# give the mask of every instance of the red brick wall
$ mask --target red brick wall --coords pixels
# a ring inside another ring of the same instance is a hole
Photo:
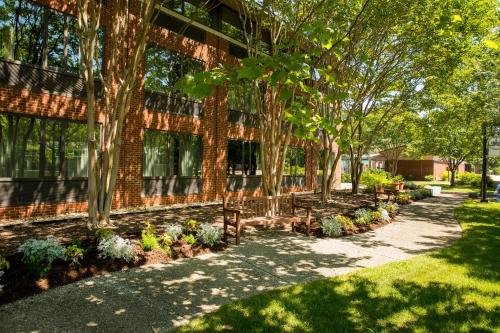
[[[258,140],[258,129],[227,123],[226,88],[217,88],[213,96],[206,98],[203,118],[199,118],[153,111],[144,107],[144,89],[142,81],[144,68],[140,68],[138,78],[140,83],[136,85],[130,109],[125,120],[119,171],[112,208],[180,203],[221,200],[226,191],[227,138],[243,140]],[[203,140],[202,173],[202,192],[198,195],[187,195],[152,197],[142,197],[142,144],[144,129],[152,129],[201,135]],[[86,102],[69,97],[32,92],[28,90],[2,86],[0,90],[0,112],[14,112],[23,114],[63,118],[82,121],[86,121]],[[222,62],[236,63],[238,60],[229,55],[229,43],[207,32],[206,37],[206,44],[202,44],[159,27],[153,27],[149,41],[204,61],[208,69]],[[86,202],[34,205],[0,208],[0,220],[42,215],[50,215],[84,211],[88,208]],[[306,148],[307,163],[306,188],[300,189],[287,189],[284,191],[311,189],[315,188],[317,160],[313,146],[297,140],[292,140],[292,144]],[[36,2],[70,14],[76,14],[76,0],[64,1],[40,0]],[[109,25],[110,16],[108,8],[102,18],[103,27]],[[102,105],[97,105],[97,120],[103,122]],[[105,40],[106,57],[113,51]],[[238,194],[259,194],[259,190],[253,191],[238,192]]]

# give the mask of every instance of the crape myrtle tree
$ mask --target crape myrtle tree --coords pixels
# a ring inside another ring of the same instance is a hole
[[[305,139],[313,139],[316,128],[316,119],[313,114],[314,108],[312,100],[318,93],[307,83],[314,77],[311,65],[312,60],[307,50],[308,42],[304,35],[304,30],[310,20],[314,20],[315,14],[324,4],[326,0],[301,0],[293,2],[278,0],[264,0],[259,4],[253,1],[241,1],[237,4],[245,39],[248,56],[236,65],[220,65],[209,71],[185,77],[177,86],[184,92],[193,97],[200,98],[210,95],[215,85],[249,83],[258,120],[260,141],[263,192],[267,195],[278,195],[281,191],[281,185],[288,146],[293,135]]]
[[[99,45],[98,35],[103,7],[102,1],[96,0],[78,0],[78,24],[79,46],[82,71],[86,83],[87,97],[87,119],[89,160],[88,165],[88,222],[91,227],[110,223],[110,213],[118,170],[124,121],[126,115],[130,108],[132,93],[137,82],[138,70],[146,48],[148,32],[154,18],[156,1],[143,1],[131,3],[127,0],[117,0],[107,4],[111,7],[111,23],[107,28],[110,51],[104,62],[103,71],[99,74],[103,88],[103,146],[100,155],[97,139],[95,88],[95,67]]]

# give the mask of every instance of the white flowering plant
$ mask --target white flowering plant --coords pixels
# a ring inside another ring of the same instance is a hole
[[[30,271],[35,277],[39,278],[44,276],[49,272],[52,267],[52,264],[55,260],[60,259],[64,260],[65,256],[65,249],[54,236],[47,236],[46,240],[29,239],[19,246],[18,251],[23,253],[23,262],[27,264]]]
[[[165,225],[164,230],[164,234],[168,235],[172,241],[176,241],[182,233],[183,231],[183,226],[179,224],[169,223]]]
[[[117,235],[113,235],[111,236],[100,240],[98,246],[99,257],[103,259],[108,258],[114,260],[118,259],[122,259],[128,262],[133,261],[136,255],[134,248],[130,240],[125,239]]]
[[[201,224],[200,228],[197,232],[197,236],[200,241],[203,245],[209,246],[213,246],[218,243],[220,242],[221,236],[221,229],[218,227],[213,226],[207,223],[202,223],[204,224]]]
[[[336,217],[326,217],[321,219],[322,225],[322,230],[324,234],[330,237],[336,237],[341,236],[343,232],[342,230],[342,226],[341,224]]]
[[[386,209],[382,208],[379,207],[378,210],[381,216],[381,220],[385,222],[391,222],[391,218],[388,211]]]

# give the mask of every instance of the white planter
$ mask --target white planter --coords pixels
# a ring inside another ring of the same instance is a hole
[[[432,196],[437,196],[441,194],[441,187],[439,186],[426,186],[423,188],[431,190]]]

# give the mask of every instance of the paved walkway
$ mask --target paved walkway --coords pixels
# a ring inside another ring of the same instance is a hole
[[[145,267],[89,279],[55,289],[39,295],[0,307],[0,332],[152,332],[152,326],[164,332],[205,312],[213,310],[222,304],[272,288],[345,273],[364,267],[371,267],[408,258],[424,251],[443,246],[460,237],[461,231],[453,216],[453,210],[465,196],[445,194],[439,197],[427,199],[403,208],[396,222],[370,233],[337,239],[317,239],[282,231],[264,231],[244,237],[241,245],[231,247],[223,253],[173,262],[167,265]]]

